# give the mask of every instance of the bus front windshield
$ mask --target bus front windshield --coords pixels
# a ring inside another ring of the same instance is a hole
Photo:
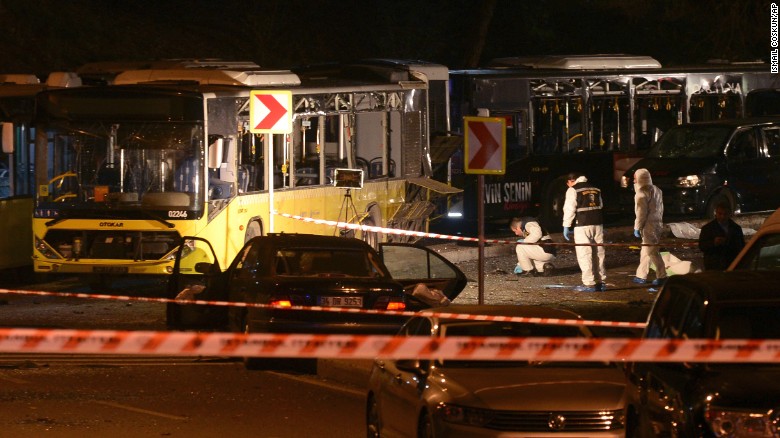
[[[732,128],[723,126],[689,125],[672,128],[663,135],[648,153],[646,157],[659,158],[696,158],[713,157],[721,154],[731,132]]]
[[[39,192],[38,204],[65,206],[73,208],[136,208],[166,210],[201,210],[203,203],[204,160],[203,145],[203,126],[197,122],[143,121],[79,121],[71,122],[59,120],[45,127],[46,140],[38,139],[38,187],[47,186],[48,190]],[[45,169],[42,165],[42,157],[46,157]]]

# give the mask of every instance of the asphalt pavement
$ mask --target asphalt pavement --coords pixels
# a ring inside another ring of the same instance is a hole
[[[514,244],[486,243],[483,249],[483,270],[488,290],[486,304],[553,304],[566,307],[576,300],[581,307],[574,309],[586,319],[597,319],[631,321],[642,321],[654,300],[656,289],[646,286],[638,286],[631,283],[638,256],[638,247],[633,248],[633,255],[626,262],[619,260],[607,264],[609,292],[586,295],[569,290],[579,282],[579,271],[571,248],[563,248],[564,253],[569,252],[568,259],[559,255],[560,263],[562,272],[554,278],[533,278],[520,285],[511,273],[514,254]],[[456,302],[475,302],[477,288],[474,267],[478,258],[478,245],[473,242],[460,242],[449,240],[424,240],[420,243],[432,248],[463,269],[472,280]],[[326,379],[349,384],[361,388],[366,387],[373,360],[319,359],[317,368],[318,375]],[[621,244],[636,242],[632,224],[618,224],[605,227],[605,242]],[[694,228],[700,228],[708,221],[703,219],[682,219],[667,222],[662,240],[670,242],[683,242],[690,254],[696,252],[691,243],[696,241],[676,238],[669,223],[689,224]],[[735,216],[734,220],[743,228],[757,230],[769,214],[759,213]],[[502,237],[486,235],[486,239],[513,241],[508,231]],[[553,234],[553,241],[562,243],[566,242],[560,234]],[[608,249],[608,261],[613,250]]]

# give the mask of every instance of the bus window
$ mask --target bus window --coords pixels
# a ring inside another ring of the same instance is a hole
[[[628,97],[620,96],[593,96],[588,107],[590,115],[591,150],[620,150],[627,149],[630,145],[630,103]]]
[[[690,103],[689,118],[691,122],[732,119],[736,119],[742,117],[742,104],[740,95],[733,93],[722,94],[718,93],[699,93],[691,96]]]

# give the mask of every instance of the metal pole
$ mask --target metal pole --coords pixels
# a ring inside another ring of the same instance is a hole
[[[273,134],[265,134],[266,144],[268,149],[266,154],[268,169],[267,173],[269,177],[268,191],[269,195],[269,232],[274,233],[274,181],[275,177],[274,172],[274,155]]]
[[[478,215],[478,304],[480,305],[484,304],[484,190],[484,174],[479,174],[477,183],[478,189],[477,193]]]

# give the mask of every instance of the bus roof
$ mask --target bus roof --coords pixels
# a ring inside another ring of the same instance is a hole
[[[152,69],[130,70],[119,73],[113,81],[115,85],[182,82],[197,83],[203,85],[226,85],[255,87],[260,86],[296,86],[301,84],[298,76],[289,70],[229,70],[206,68],[173,68],[171,69]]]
[[[552,55],[536,57],[518,57],[498,58],[491,61],[488,67],[526,68],[535,69],[591,70],[630,69],[662,68],[661,63],[649,56],[639,56],[622,54],[606,55]]]

